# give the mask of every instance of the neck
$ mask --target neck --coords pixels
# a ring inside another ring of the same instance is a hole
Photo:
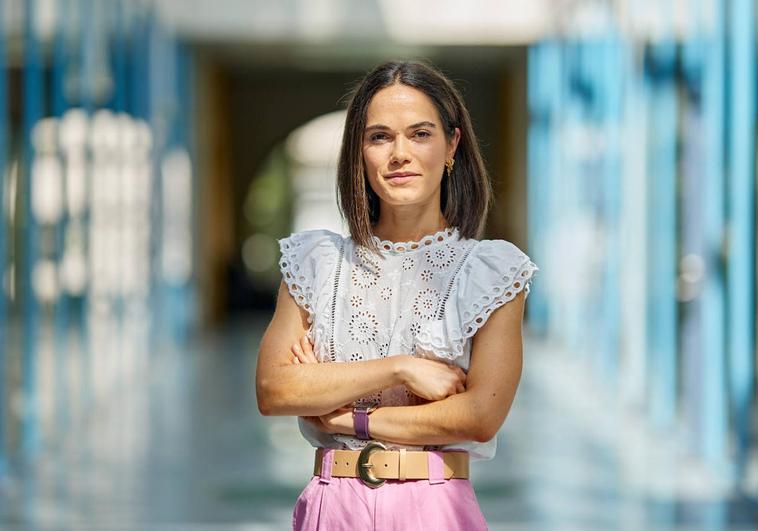
[[[384,219],[380,218],[373,228],[373,233],[381,240],[387,240],[396,242],[403,241],[416,241],[427,235],[443,230],[449,226],[444,217],[440,214],[429,219],[421,219],[417,216],[406,219],[398,219],[398,217]]]

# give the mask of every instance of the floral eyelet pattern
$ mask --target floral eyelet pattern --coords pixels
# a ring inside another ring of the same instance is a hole
[[[375,340],[378,334],[379,323],[375,315],[365,310],[360,310],[352,314],[349,321],[349,333],[352,339],[361,344],[367,344]]]
[[[381,273],[381,268],[378,264],[368,263],[362,263],[360,264],[355,264],[351,271],[352,282],[357,287],[367,289],[377,284]]]
[[[450,246],[446,247],[439,247],[425,251],[425,256],[427,263],[437,270],[443,270],[452,266],[457,260],[458,253],[455,247]]]
[[[460,239],[456,229],[447,229],[412,242],[373,242],[387,246],[377,254],[368,247],[360,247],[348,238],[333,234],[335,246],[327,240],[325,231],[304,232],[281,240],[282,257],[280,261],[283,279],[296,302],[310,313],[308,334],[319,362],[356,362],[402,354],[433,359],[445,359],[466,370],[469,363],[473,336],[499,306],[512,299],[521,291],[529,292],[531,280],[538,267],[512,244],[503,240],[482,240]],[[385,406],[418,404],[420,399],[404,386],[395,386],[356,400],[356,405],[377,403]],[[357,450],[365,446],[366,442],[345,434],[325,434],[317,436],[322,446]],[[486,456],[490,449],[487,443],[466,443],[474,451]],[[412,445],[387,445],[391,447],[413,449]],[[447,444],[428,447],[446,449]],[[303,433],[307,437],[316,437],[313,433]]]
[[[421,319],[428,320],[433,318],[439,306],[440,300],[440,292],[433,288],[427,288],[418,292],[412,305],[412,310],[415,315]]]

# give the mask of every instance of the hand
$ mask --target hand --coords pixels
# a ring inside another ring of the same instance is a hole
[[[310,423],[322,432],[329,433],[354,434],[352,415],[352,406],[349,404],[330,413],[319,416],[303,416],[302,418]],[[294,355],[292,362],[294,364],[318,363],[313,350],[311,342],[305,334],[300,340],[292,345],[291,351]]]
[[[401,370],[402,377],[405,385],[410,391],[424,400],[432,401],[441,400],[454,394],[464,392],[467,375],[460,367],[438,360],[408,356],[404,361]]]
[[[291,351],[294,355],[294,359],[292,359],[292,364],[313,363],[319,363],[313,351],[312,345],[306,334],[297,342],[291,346]]]

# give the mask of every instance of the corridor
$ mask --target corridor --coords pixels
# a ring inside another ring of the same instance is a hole
[[[240,320],[214,335],[195,339],[187,350],[166,348],[155,354],[148,382],[123,393],[85,429],[70,431],[64,447],[50,449],[20,482],[2,484],[1,530],[122,530],[287,530],[296,497],[311,475],[312,454],[293,417],[262,417],[256,409],[253,383],[257,345],[270,315],[261,313],[250,319]],[[566,365],[570,358],[549,344],[526,337],[523,376],[514,405],[498,437],[498,453],[492,461],[472,462],[472,478],[478,498],[492,530],[527,531],[751,530],[758,519],[758,488],[749,497],[729,496],[706,473],[690,464],[675,441],[656,441],[631,415],[614,409],[613,400],[594,388],[580,367]]]

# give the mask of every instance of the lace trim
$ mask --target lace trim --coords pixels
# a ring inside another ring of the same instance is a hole
[[[540,270],[530,259],[518,267],[512,266],[509,274],[502,277],[504,285],[493,285],[490,293],[482,296],[471,306],[472,310],[464,310],[460,328],[456,327],[446,332],[443,325],[443,320],[430,321],[416,336],[417,346],[440,357],[451,360],[458,358],[464,354],[466,342],[472,336],[483,326],[491,312],[512,299],[522,290],[526,290],[527,297],[535,272]]]
[[[335,342],[335,326],[336,306],[338,298],[338,292],[345,245],[343,240],[340,245],[338,260],[335,273],[333,287],[333,295],[331,307],[330,324],[331,322],[330,339],[330,353],[332,361],[336,361]]]
[[[382,240],[374,235],[370,236],[380,250],[398,253],[412,252],[421,249],[425,249],[434,244],[457,239],[459,231],[458,227],[448,227],[435,233],[426,235],[416,241],[394,242],[390,240]]]
[[[528,260],[519,267],[511,266],[510,270],[513,276],[504,275],[505,288],[495,284],[491,289],[491,294],[484,295],[472,305],[473,311],[464,310],[462,326],[464,339],[471,338],[486,321],[489,314],[503,304],[513,299],[521,291],[526,289],[528,296],[529,286],[535,272],[540,269],[530,260]]]
[[[280,247],[281,255],[279,263],[283,278],[287,286],[289,291],[299,306],[303,307],[308,313],[307,322],[312,325],[314,316],[313,303],[314,295],[313,288],[310,281],[304,275],[300,273],[300,265],[297,259],[297,251],[302,245],[302,236],[298,233],[293,233],[292,235],[280,241]]]

